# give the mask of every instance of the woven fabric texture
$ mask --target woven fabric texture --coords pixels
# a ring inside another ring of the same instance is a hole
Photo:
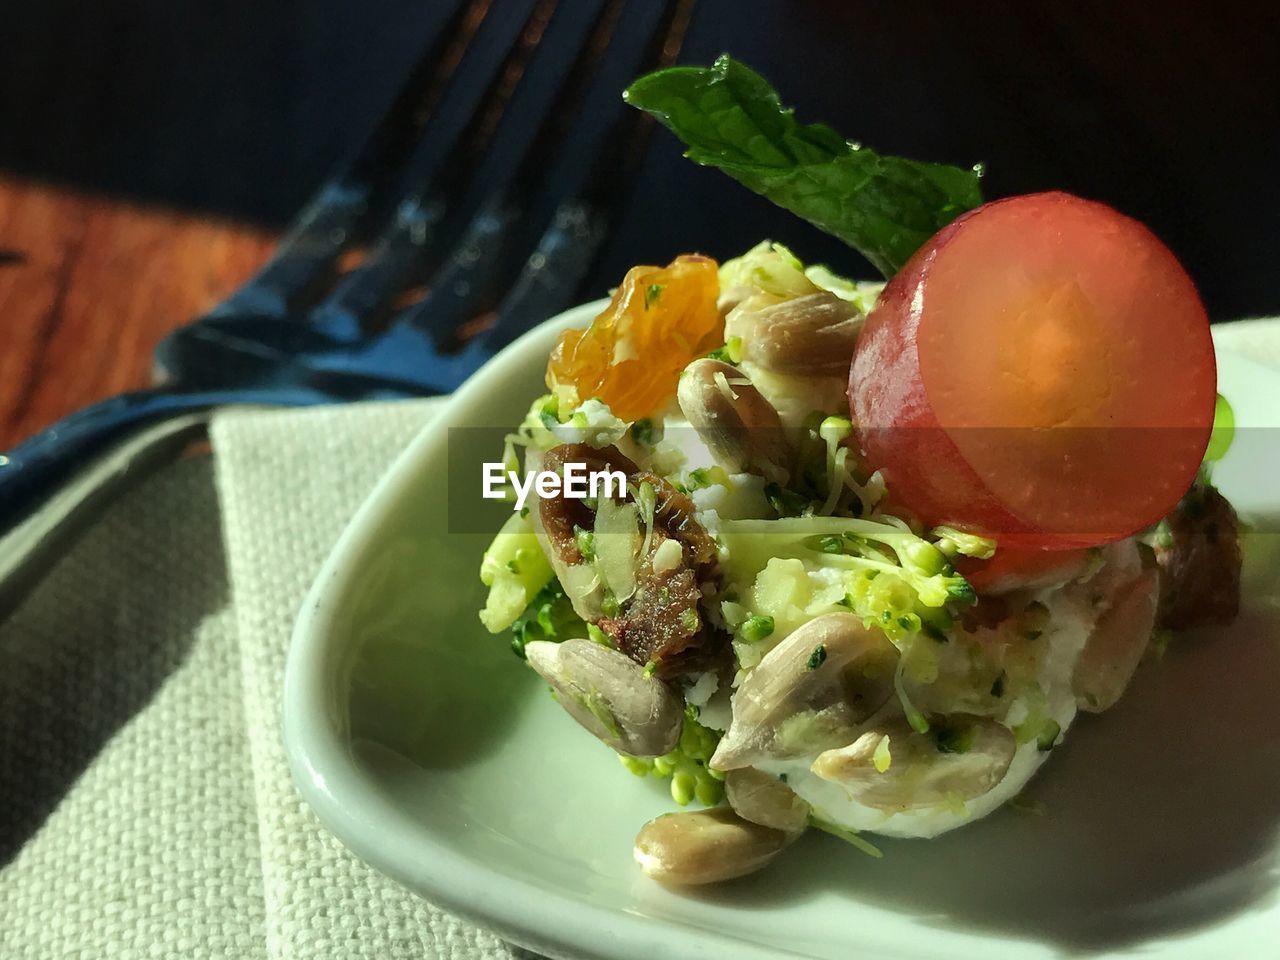
[[[216,457],[184,461],[152,478],[113,508],[0,630],[0,956],[3,960],[209,958],[300,960],[488,960],[522,955],[493,936],[426,903],[360,863],[318,824],[292,785],[285,762],[279,721],[284,663],[293,620],[307,588],[342,529],[392,458],[430,417],[433,401],[282,412],[229,412],[212,429]]]

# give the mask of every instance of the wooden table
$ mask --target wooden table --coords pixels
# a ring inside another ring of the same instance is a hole
[[[164,333],[215,304],[248,277],[269,253],[275,238],[265,230],[73,191],[0,175],[0,450],[4,450],[66,414],[105,396],[148,385],[150,352]]]

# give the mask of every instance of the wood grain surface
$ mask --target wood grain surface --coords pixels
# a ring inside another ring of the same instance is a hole
[[[69,412],[111,395],[149,383],[151,350],[164,334],[224,298],[266,258],[275,238],[264,230],[0,176],[0,450],[6,449]]]

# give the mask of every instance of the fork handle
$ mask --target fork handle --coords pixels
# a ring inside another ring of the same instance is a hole
[[[306,389],[273,389],[193,392],[160,388],[122,395],[81,410],[48,428],[0,458],[0,621],[85,528],[116,498],[158,466],[174,458],[192,439],[203,436],[214,408],[226,405],[304,405],[322,402],[329,397]]]

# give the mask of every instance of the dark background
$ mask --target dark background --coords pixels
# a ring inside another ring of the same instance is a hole
[[[985,162],[987,197],[1059,187],[1110,203],[1150,224],[1189,266],[1215,319],[1280,311],[1280,270],[1275,266],[1280,172],[1280,15],[1256,3],[1057,2],[993,0],[980,4],[769,0],[701,0],[681,60],[704,63],[727,50],[766,73],[806,120],[827,120],[849,137],[883,151],[958,163]],[[424,41],[452,8],[452,0],[5,0],[0,3],[0,167],[27,177],[273,226],[286,222],[336,160],[367,130]],[[730,256],[766,235],[791,243],[802,257],[871,276],[856,255],[716,173],[682,161],[674,137],[656,135],[618,232],[590,284],[603,291],[633,262],[664,262],[683,249]]]

